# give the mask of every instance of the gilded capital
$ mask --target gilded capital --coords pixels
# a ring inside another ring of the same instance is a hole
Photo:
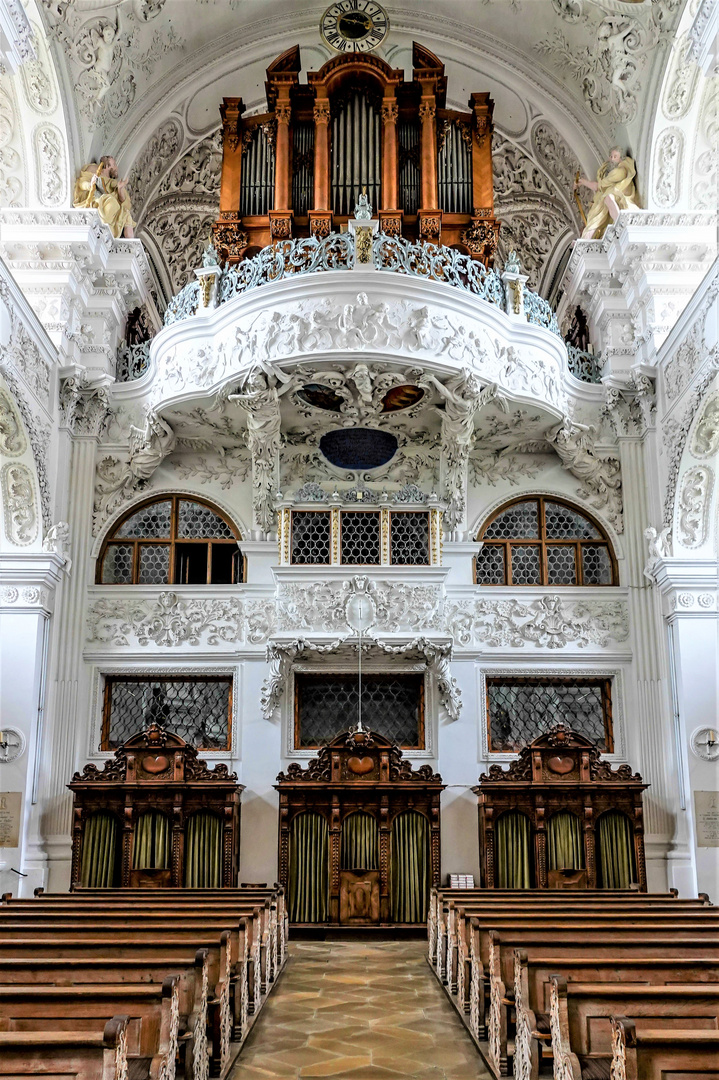
[[[396,123],[398,116],[398,106],[397,102],[393,100],[383,101],[381,109],[381,114],[383,123]]]
[[[324,123],[328,124],[330,119],[330,101],[322,100],[315,103],[313,113],[315,123]]]

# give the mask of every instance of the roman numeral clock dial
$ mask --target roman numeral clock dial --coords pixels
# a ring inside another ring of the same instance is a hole
[[[320,24],[320,32],[323,39],[328,46],[336,51],[345,53],[370,52],[383,42],[389,30],[389,22],[387,14],[381,6],[372,0],[338,0],[325,11]]]

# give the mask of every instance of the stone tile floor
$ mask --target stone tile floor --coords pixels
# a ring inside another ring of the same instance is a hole
[[[335,941],[290,943],[289,961],[262,1011],[230,1076],[230,1080],[268,1080],[272,1078],[326,1077],[360,1080],[396,1080],[400,1077],[412,1077],[418,1080],[481,1080],[490,1076],[462,1023],[426,963],[426,945],[419,941]]]

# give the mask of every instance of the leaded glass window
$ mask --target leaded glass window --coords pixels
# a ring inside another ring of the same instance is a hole
[[[173,732],[198,749],[230,750],[232,686],[232,676],[213,676],[183,677],[152,675],[112,675],[105,678],[102,740],[100,750],[113,750],[155,722],[168,731]]]
[[[294,511],[292,515],[291,562],[297,565],[317,565],[330,563],[331,531],[330,511]]]
[[[360,565],[375,565],[380,563],[380,511],[348,511],[341,514],[341,563]]]
[[[617,583],[614,559],[608,539],[598,525],[587,514],[557,500],[541,497],[521,498],[502,508],[487,522],[478,537],[484,545],[475,562],[475,581],[482,585],[526,585],[533,586],[612,585]]]
[[[295,673],[295,749],[324,746],[350,726],[357,723],[359,695],[357,673],[304,673]],[[365,727],[406,748],[424,749],[424,678],[422,674],[367,673],[362,679],[362,722]]]
[[[487,708],[489,748],[493,752],[516,752],[559,723],[565,724],[590,740],[602,752],[613,752],[613,739],[611,717],[611,679],[541,677],[487,677]]]
[[[105,543],[98,563],[97,584],[233,584],[244,580],[244,561],[238,545],[239,533],[220,511],[202,501],[181,496],[166,496],[131,511],[118,525]]]
[[[393,511],[390,518],[390,547],[391,563],[395,565],[429,565],[429,523],[427,511]]]

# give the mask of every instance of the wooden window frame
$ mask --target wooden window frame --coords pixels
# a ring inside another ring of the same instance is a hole
[[[501,546],[504,554],[504,581],[500,583],[478,581],[476,556],[474,562],[474,583],[487,588],[512,585],[519,588],[543,587],[560,588],[583,587],[596,587],[600,588],[615,587],[619,584],[616,559],[612,544],[604,529],[594,516],[581,507],[565,499],[551,495],[520,495],[505,503],[485,522],[477,535],[477,541],[483,541],[488,546]],[[538,504],[538,526],[539,536],[535,538],[484,539],[485,532],[501,514],[514,505],[531,501]],[[570,538],[546,539],[546,502],[556,503],[582,516],[594,526],[601,536],[595,539],[574,539]],[[540,582],[533,584],[513,583],[511,568],[511,548],[516,545],[540,547]],[[576,579],[574,583],[549,582],[548,578],[547,549],[556,546],[574,546]],[[611,580],[605,584],[584,583],[582,549],[586,546],[602,546],[608,551],[611,570]]]
[[[401,750],[426,750],[426,694],[424,673],[411,672],[369,671],[362,678],[396,679],[401,678],[415,678],[419,680],[418,731],[417,744],[401,744]],[[295,751],[317,751],[322,744],[302,744],[299,708],[299,688],[303,675],[330,681],[342,678],[354,677],[354,672],[346,672],[303,671],[295,672],[293,684],[293,747]]]
[[[225,747],[195,747],[199,750],[208,753],[226,753],[232,751],[232,730],[234,683],[234,675],[213,673],[190,675],[169,673],[163,674],[127,671],[127,672],[104,675],[102,718],[100,750],[104,752],[113,752],[114,748],[109,747],[112,698],[112,687],[115,683],[128,682],[225,682],[229,684],[227,721],[227,742]]]
[[[150,585],[151,583],[139,581],[140,559],[140,546],[152,546],[169,547],[168,581],[153,584],[178,585],[187,583],[175,580],[175,550],[177,545],[196,545],[203,544],[207,546],[207,564],[205,585],[211,585],[213,546],[234,546],[239,552],[239,579],[227,584],[238,584],[246,581],[246,558],[239,547],[241,537],[236,527],[226,514],[209,501],[200,497],[183,494],[166,494],[153,497],[135,505],[123,516],[103,543],[96,567],[96,584],[109,586],[122,585]],[[224,522],[233,534],[233,539],[209,538],[178,538],[177,531],[180,501],[197,503],[207,508]],[[167,501],[171,501],[169,537],[159,538],[121,538],[116,535],[127,520],[144,508]],[[132,580],[128,582],[106,582],[102,580],[105,559],[110,548],[119,545],[129,545],[133,546],[132,563]]]
[[[485,700],[487,747],[490,754],[515,754],[519,752],[492,748],[490,702],[490,687],[497,684],[517,686],[528,685],[534,686],[541,685],[550,686],[560,684],[575,686],[600,686],[602,690],[602,704],[605,732],[606,749],[599,751],[604,754],[613,754],[615,747],[612,708],[612,678],[608,676],[525,676],[488,675],[486,679]]]

